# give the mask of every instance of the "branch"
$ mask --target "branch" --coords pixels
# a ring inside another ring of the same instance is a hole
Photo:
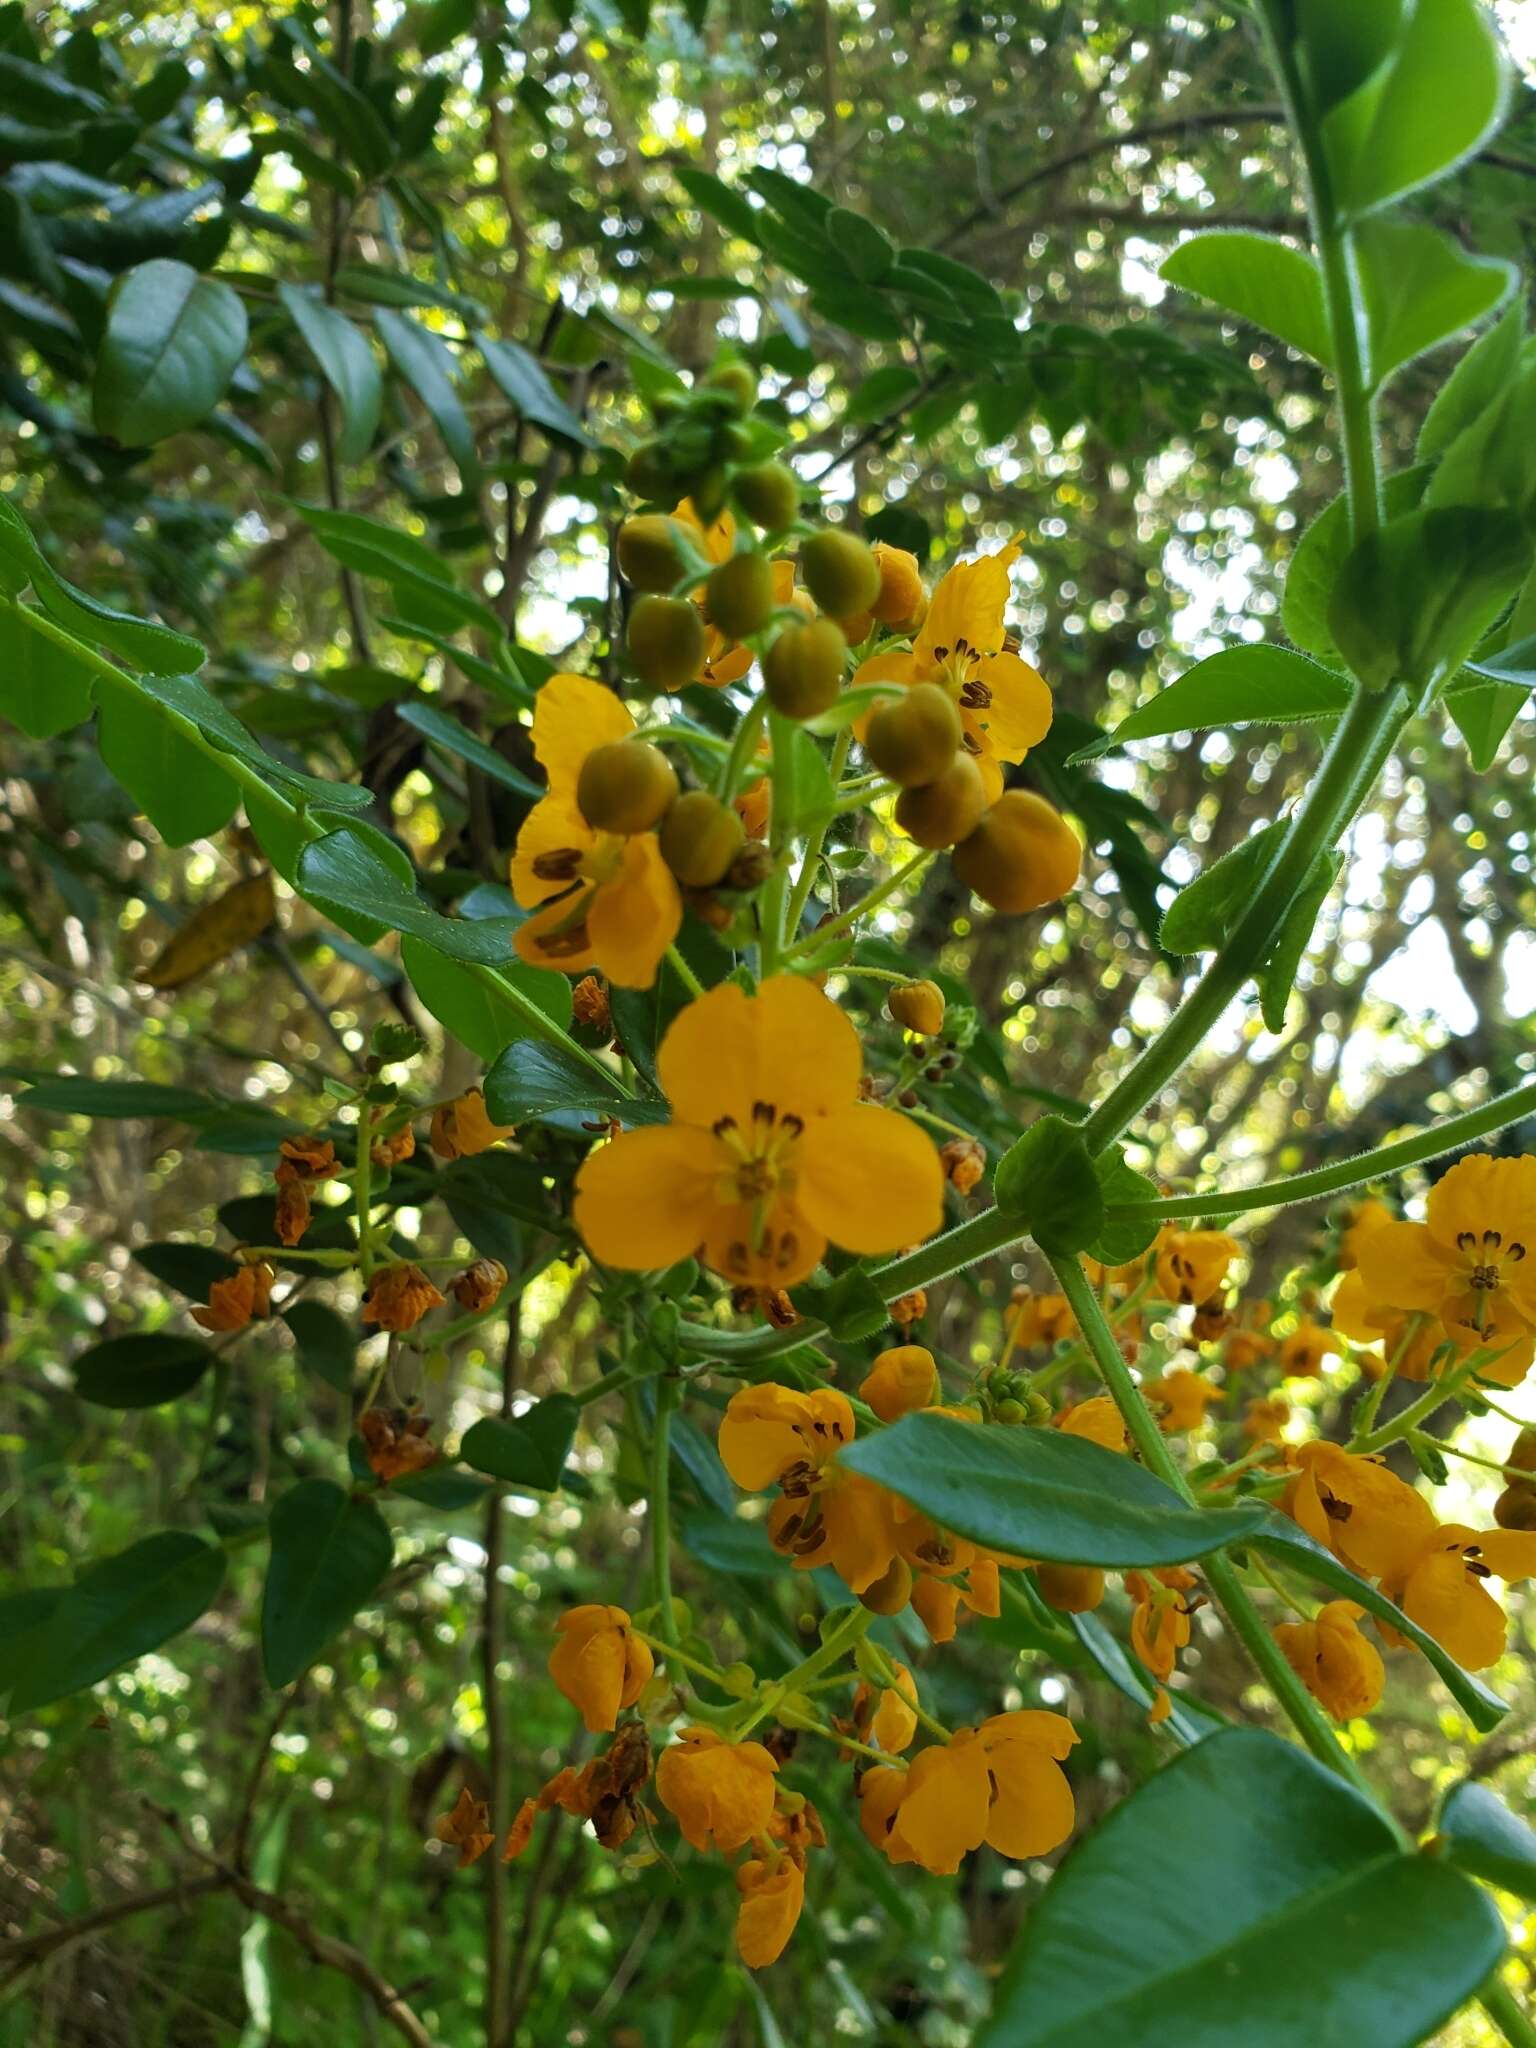
[[[169,1905],[181,1906],[191,1899],[227,1888],[222,1874],[180,1881],[147,1893],[136,1894],[34,1936],[0,1944],[0,1961],[5,1967],[0,1979],[0,1992],[8,1989],[30,1970],[108,1927]]]

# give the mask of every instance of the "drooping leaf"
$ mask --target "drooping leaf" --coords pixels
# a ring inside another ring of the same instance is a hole
[[[489,371],[511,404],[526,418],[553,435],[582,447],[593,445],[592,439],[576,414],[555,389],[537,358],[521,345],[479,333],[476,338]]]
[[[1493,404],[1514,376],[1524,333],[1524,310],[1517,297],[1500,319],[1467,350],[1433,399],[1420,429],[1416,452],[1420,463],[1436,460],[1453,440]]]
[[[196,670],[206,659],[206,648],[190,636],[122,612],[63,580],[47,561],[25,521],[7,500],[0,496],[0,569],[11,592],[20,591],[30,582],[41,608],[53,621],[90,648],[108,647],[138,672],[157,675]],[[9,617],[23,629],[35,631],[27,608],[20,607]]]
[[[571,985],[564,976],[513,959],[499,968],[497,982],[483,980],[430,946],[408,935],[402,942],[402,960],[414,990],[430,1013],[483,1061],[489,1064],[527,1027],[526,1008],[510,999],[509,987],[546,1014],[562,1030],[569,1026],[572,1012]]]
[[[1458,1867],[1487,1882],[1529,1901],[1536,1901],[1536,1831],[1513,1813],[1494,1789],[1473,1779],[1464,1779],[1451,1787],[1440,1806],[1437,1822],[1438,1843]]]
[[[212,1097],[184,1088],[135,1080],[101,1081],[82,1076],[62,1075],[34,1084],[21,1099],[24,1107],[61,1114],[80,1114],[103,1119],[142,1118],[172,1118],[197,1122],[217,1107]]]
[[[1122,720],[1113,730],[1070,757],[1072,764],[1089,760],[1131,741],[1184,731],[1253,724],[1281,724],[1338,716],[1349,706],[1349,684],[1304,656],[1279,647],[1256,643],[1225,649],[1201,661]]]
[[[111,687],[101,698],[98,731],[101,759],[133,798],[169,846],[178,847],[218,832],[229,822],[240,802],[239,785],[208,759],[138,686]]]
[[[1288,566],[1282,600],[1282,624],[1294,644],[1333,668],[1346,665],[1329,627],[1328,612],[1340,569],[1351,548],[1350,512],[1346,496],[1341,493],[1316,517],[1304,533]],[[1388,475],[1382,487],[1383,511],[1390,520],[1416,508],[1433,471],[1427,462]]]
[[[389,1529],[376,1505],[356,1498],[326,1479],[302,1479],[276,1502],[270,1518],[271,1552],[262,1605],[262,1650],[267,1682],[277,1688],[298,1677],[346,1626],[374,1592],[391,1564],[393,1547]]]
[[[546,1396],[512,1419],[482,1418],[466,1432],[460,1448],[462,1460],[477,1470],[514,1485],[550,1492],[558,1489],[580,1419],[580,1407],[567,1395]]]
[[[1466,742],[1469,760],[1476,771],[1484,774],[1491,768],[1508,731],[1530,698],[1531,684],[1514,682],[1495,682],[1490,685],[1447,689],[1444,701],[1447,712]]]
[[[501,624],[489,607],[455,587],[438,555],[422,540],[360,514],[336,511],[301,503],[296,508],[321,545],[343,565],[388,583],[402,605],[409,603],[415,623],[449,632],[465,625],[476,626],[496,642],[502,638]]]
[[[111,300],[106,331],[97,360],[93,404],[97,430],[129,447],[148,446],[206,418],[221,398],[245,349],[248,327],[243,304],[228,284],[202,277],[186,263],[162,258],[143,263],[122,277]]]
[[[333,906],[375,922],[384,929],[411,935],[455,960],[473,964],[500,964],[512,958],[508,921],[500,919],[458,919],[446,917],[429,906],[394,864],[385,861],[376,845],[355,827],[348,826],[306,846],[298,861],[297,884],[304,896],[328,912]]]
[[[1258,979],[1262,1017],[1267,1030],[1277,1034],[1282,1031],[1299,967],[1308,946],[1320,912],[1337,879],[1343,860],[1343,855],[1323,853],[1315,861],[1306,882],[1288,909]]]
[[[1126,1265],[1147,1250],[1156,1236],[1159,1224],[1155,1211],[1149,1208],[1145,1216],[1119,1219],[1107,1217],[1099,1234],[1087,1248],[1087,1254],[1107,1266]],[[1155,1202],[1159,1193],[1155,1183],[1126,1164],[1122,1151],[1116,1146],[1093,1162],[1106,1211],[1112,1204]]]
[[[292,1333],[301,1363],[341,1393],[349,1393],[354,1379],[356,1342],[352,1326],[335,1310],[322,1302],[300,1299],[284,1309],[282,1318]]]
[[[455,384],[456,363],[452,352],[441,338],[409,314],[385,308],[375,314],[375,326],[398,375],[415,391],[429,414],[467,489],[478,476],[479,468],[472,429]]]
[[[174,933],[138,977],[157,992],[178,988],[205,973],[259,937],[273,923],[275,904],[271,875],[265,872],[239,881],[196,910]]]
[[[92,713],[94,673],[88,664],[29,624],[40,616],[28,606],[0,605],[0,712],[34,739],[50,739],[84,721]]]
[[[435,706],[418,700],[403,703],[397,708],[400,719],[451,756],[468,762],[492,780],[522,796],[537,801],[546,794],[546,789],[518,770],[492,747],[467,730],[460,722]]]
[[[287,283],[278,285],[279,298],[319,366],[340,407],[343,427],[337,441],[337,452],[344,463],[360,462],[372,444],[382,401],[382,377],[375,357],[364,335],[347,316],[306,291]]]
[[[1275,852],[1285,829],[1285,820],[1271,823],[1237,844],[1187,885],[1167,908],[1161,928],[1161,942],[1168,951],[1181,955],[1219,948],[1246,905]]]
[[[194,1300],[205,1300],[211,1286],[220,1280],[232,1277],[239,1269],[237,1263],[225,1253],[213,1247],[190,1242],[164,1241],[134,1247],[134,1260],[156,1279]]]

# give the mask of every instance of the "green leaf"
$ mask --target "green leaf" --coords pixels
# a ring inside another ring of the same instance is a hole
[[[319,1301],[297,1300],[283,1311],[283,1319],[293,1336],[301,1363],[342,1394],[350,1393],[355,1375],[356,1340],[351,1324],[333,1309]]]
[[[526,1014],[495,988],[423,942],[408,936],[402,942],[401,957],[409,980],[426,1009],[487,1065],[526,1028]],[[571,985],[564,976],[514,960],[500,968],[501,979],[517,988],[562,1031],[569,1026],[572,1013]]]
[[[1524,336],[1524,308],[1516,297],[1499,320],[1467,350],[1433,400],[1420,429],[1416,453],[1420,462],[1432,461],[1444,453],[1451,443],[1493,404],[1514,377]]]
[[[1231,1729],[1212,1735],[1157,1773],[1078,1844],[1027,1917],[976,2043],[983,2048],[1164,2048],[1174,2037],[1186,2048],[1320,2048],[1321,2042],[1414,2048],[1472,1993],[1503,1952],[1505,1931],[1491,1900],[1449,1866],[1404,1853],[1389,1820],[1324,1765],[1265,1730]]]
[[[351,825],[311,843],[300,854],[296,880],[301,894],[330,915],[334,906],[420,940],[453,959],[472,964],[500,965],[511,961],[510,922],[503,919],[451,919],[431,908],[394,864],[383,858],[376,842]]]
[[[1253,1503],[1210,1510],[1188,1508],[1171,1488],[1132,1460],[1085,1439],[1048,1428],[982,1426],[919,1411],[842,1451],[839,1462],[892,1489],[952,1532],[1008,1553],[1053,1562],[1144,1568],[1182,1563],[1248,1537],[1265,1523],[1269,1511]]]
[[[107,328],[97,359],[93,399],[94,420],[99,431],[127,447],[148,446],[204,419],[220,401],[245,350],[248,328],[243,304],[229,285],[201,277],[186,263],[161,258],[137,266],[119,281],[110,300]]]
[[[546,788],[520,772],[492,747],[467,730],[461,723],[433,705],[418,700],[400,703],[397,708],[400,719],[450,755],[468,762],[490,779],[518,794],[536,801],[547,795]]]
[[[770,1577],[790,1569],[790,1560],[774,1550],[763,1521],[746,1521],[706,1508],[682,1514],[677,1521],[677,1539],[690,1556],[711,1569],[735,1577]]]
[[[514,1485],[550,1492],[558,1489],[580,1419],[580,1406],[566,1394],[546,1396],[512,1419],[484,1418],[467,1430],[460,1447],[460,1458],[475,1469]]]
[[[337,453],[344,463],[360,462],[371,447],[382,401],[382,377],[375,357],[366,339],[350,319],[309,292],[289,284],[279,284],[278,296],[340,404],[343,426],[337,442]]]
[[[1127,1697],[1145,1711],[1155,1705],[1158,1686],[1138,1660],[1132,1658],[1095,1612],[1087,1612],[1064,1617],[1101,1673]],[[1189,1693],[1168,1693],[1169,1710],[1163,1725],[1186,1747],[1204,1739],[1224,1725],[1222,1716]]]
[[[1531,683],[1497,682],[1493,684],[1447,690],[1444,706],[1467,745],[1469,759],[1476,772],[1485,773],[1492,767],[1507,732],[1530,698]]]
[[[1203,660],[1121,721],[1113,730],[1069,757],[1068,766],[1098,757],[1133,740],[1216,727],[1287,723],[1338,716],[1348,707],[1350,688],[1335,674],[1301,655],[1276,646],[1257,643],[1225,649]]]
[[[1288,1005],[1302,958],[1311,939],[1317,917],[1338,876],[1343,863],[1341,854],[1324,853],[1314,862],[1307,881],[1288,910],[1258,979],[1262,1017],[1267,1030],[1278,1035],[1284,1028]]]
[[[1165,912],[1159,934],[1163,947],[1173,954],[1187,954],[1219,948],[1241,914],[1276,851],[1286,826],[1282,819],[1262,828],[1220,857],[1182,890]]]
[[[1507,1704],[1477,1678],[1465,1672],[1439,1643],[1374,1586],[1358,1576],[1283,1515],[1271,1514],[1253,1540],[1254,1546],[1277,1561],[1327,1587],[1335,1595],[1352,1600],[1412,1642],[1432,1664],[1448,1690],[1476,1729],[1485,1733],[1498,1725],[1508,1711]]]
[[[291,801],[337,810],[368,807],[373,801],[372,793],[359,785],[326,780],[301,771],[267,753],[249,731],[195,676],[145,676],[139,685],[146,695],[188,720],[218,751],[238,758]]]
[[[375,325],[396,372],[417,393],[433,422],[467,489],[477,479],[479,468],[471,426],[455,387],[456,359],[444,340],[406,313],[383,308],[374,315]]]
[[[882,1293],[862,1267],[855,1265],[823,1285],[802,1285],[793,1290],[794,1305],[807,1320],[823,1323],[835,1341],[852,1343],[874,1334],[890,1321],[890,1311]]]
[[[78,1076],[62,1075],[34,1084],[20,1100],[29,1109],[105,1119],[144,1118],[171,1118],[195,1122],[217,1108],[213,1098],[184,1088],[139,1081],[100,1081]]]
[[[313,1478],[302,1481],[277,1500],[270,1518],[271,1554],[262,1604],[262,1646],[265,1675],[270,1686],[281,1687],[300,1675],[368,1600],[390,1567],[394,1548],[387,1524],[373,1503],[356,1499],[330,1481]]]
[[[1476,1877],[1528,1901],[1536,1901],[1536,1830],[1512,1813],[1501,1798],[1487,1786],[1467,1778],[1449,1788],[1438,1814],[1436,1844],[1454,1864]]]
[[[1343,668],[1344,661],[1328,624],[1328,608],[1340,569],[1352,546],[1349,505],[1342,492],[1318,515],[1300,539],[1287,570],[1282,600],[1282,624],[1291,641],[1331,667]],[[1429,464],[1421,463],[1386,477],[1382,490],[1384,515],[1391,520],[1416,508],[1432,472]]]
[[[304,503],[295,507],[326,551],[345,566],[388,583],[403,606],[409,601],[414,623],[450,632],[464,625],[477,626],[496,643],[503,638],[501,623],[487,605],[455,588],[445,573],[441,557],[419,539],[356,513],[337,512]]]
[[[1496,30],[1480,0],[1417,0],[1391,36],[1386,61],[1371,67],[1355,90],[1326,113],[1322,126],[1334,200],[1345,215],[1363,215],[1439,178],[1473,153],[1497,126],[1506,100],[1506,69]]]
[[[0,710],[31,738],[50,739],[82,722],[92,714],[94,673],[88,664],[29,624],[39,616],[28,607],[5,605],[0,612]]]
[[[0,497],[0,569],[10,570],[6,581],[12,590],[21,590],[29,581],[41,606],[53,621],[91,647],[106,646],[139,672],[170,674],[199,668],[206,659],[206,649],[192,637],[119,611],[71,585],[57,575],[43,555],[28,526],[7,499]],[[28,612],[19,606],[16,616],[25,624]]]
[[[240,803],[240,786],[212,762],[137,686],[125,682],[125,687],[109,687],[101,698],[97,738],[103,762],[147,816],[168,845],[176,848],[220,831],[229,821]]]
[[[1504,511],[1461,505],[1416,510],[1392,520],[1357,544],[1342,563],[1328,607],[1328,626],[1339,648],[1368,689],[1381,689],[1396,679],[1421,687],[1459,668],[1511,596],[1529,566],[1529,544],[1518,519]]]
[[[1159,272],[1162,279],[1202,297],[1271,334],[1326,367],[1331,364],[1331,344],[1320,273],[1310,254],[1263,234],[1247,231],[1211,231],[1198,233],[1175,249],[1164,261]]]
[[[1125,1220],[1106,1219],[1101,1232],[1086,1249],[1089,1256],[1108,1266],[1127,1265],[1149,1248],[1159,1230],[1159,1218],[1150,1209],[1145,1217]],[[1116,1146],[1094,1162],[1104,1205],[1156,1202],[1159,1192],[1156,1184],[1127,1165],[1122,1151]]]
[[[844,423],[855,424],[891,415],[922,389],[922,381],[916,372],[904,365],[892,364],[872,371],[862,379],[850,395],[842,416]]]
[[[156,1279],[194,1300],[203,1301],[214,1283],[236,1275],[239,1269],[236,1261],[215,1248],[191,1242],[164,1241],[134,1247],[133,1259]]]
[[[1090,1244],[1103,1228],[1103,1198],[1094,1165],[1079,1131],[1059,1116],[1047,1115],[1029,1127],[1001,1158],[993,1176],[994,1201],[1002,1212],[1015,1216],[1046,1253],[1073,1254]]]
[[[896,246],[879,226],[861,214],[835,205],[825,216],[823,229],[834,248],[844,259],[854,279],[861,284],[872,284],[885,277],[897,260]]]
[[[26,1712],[85,1688],[184,1630],[211,1606],[222,1585],[226,1562],[224,1551],[188,1533],[165,1531],[150,1536],[83,1571],[73,1585],[57,1592],[46,1620],[24,1633],[12,1671],[11,1714]]]
[[[1357,230],[1356,249],[1368,319],[1369,385],[1378,389],[1401,365],[1480,320],[1509,296],[1519,278],[1515,265],[1469,254],[1450,236],[1422,222],[1370,220]]]
[[[615,1116],[627,1126],[668,1122],[671,1113],[665,1103],[652,1099],[639,1099],[625,1092],[620,1082],[567,1047],[523,1038],[507,1046],[485,1076],[485,1102],[494,1122],[516,1126],[560,1113],[592,1121]]]
[[[158,1406],[181,1397],[199,1382],[214,1357],[205,1343],[183,1336],[138,1333],[105,1340],[80,1353],[73,1362],[75,1392],[84,1400],[112,1409],[129,1410]]]
[[[760,215],[744,194],[725,184],[713,174],[685,165],[674,172],[678,182],[696,206],[739,238],[760,247]]]
[[[583,448],[596,445],[576,414],[557,392],[536,357],[524,347],[480,333],[475,336],[490,373],[511,404],[526,418],[555,436]]]

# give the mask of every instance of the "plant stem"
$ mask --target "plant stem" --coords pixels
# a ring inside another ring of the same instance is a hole
[[[697,998],[703,995],[705,991],[701,982],[675,944],[668,945],[666,958],[692,997]]]
[[[678,1398],[676,1383],[665,1375],[656,1380],[656,1413],[651,1448],[650,1494],[648,1511],[651,1526],[654,1584],[662,1638],[673,1649],[680,1643],[672,1599],[670,1545],[670,1419]]]
[[[808,838],[787,908],[785,925],[791,944],[797,936],[831,822],[829,815]],[[832,783],[836,786],[852,742],[851,729],[844,727],[834,741],[829,767]]]
[[[1488,2018],[1503,2037],[1509,2048],[1536,2048],[1536,2027],[1525,2014],[1515,1996],[1496,1974],[1484,1983],[1477,1996]]]
[[[354,1189],[358,1237],[357,1262],[361,1278],[365,1286],[372,1276],[374,1265],[371,1213],[372,1143],[372,1111],[364,1104],[359,1111]]]
[[[865,916],[896,893],[909,879],[934,858],[933,851],[919,850],[847,911],[824,924],[795,945],[787,949],[785,957],[819,947],[849,931]]]

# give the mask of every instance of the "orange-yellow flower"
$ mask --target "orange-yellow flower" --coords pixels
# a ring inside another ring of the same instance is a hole
[[[739,680],[749,672],[755,657],[749,648],[730,639],[710,620],[704,594],[700,591],[694,600],[704,614],[706,629],[705,657],[696,680],[708,686],[721,687]],[[736,523],[730,511],[723,511],[709,527],[704,527],[691,500],[684,498],[675,508],[671,516],[693,529],[698,544],[711,563],[717,565],[731,559],[735,552]],[[772,563],[773,601],[777,608],[794,602],[795,565],[791,560],[776,560]]]
[[[892,1661],[893,1685],[879,1687],[862,1680],[854,1695],[852,1713],[855,1730],[861,1740],[890,1755],[898,1754],[910,1744],[917,1730],[918,1718],[915,1710],[918,1700],[916,1683],[908,1667]]]
[[[939,1390],[938,1372],[932,1353],[922,1346],[907,1345],[889,1348],[877,1356],[858,1390],[861,1397],[884,1423],[893,1423],[905,1414],[930,1406],[937,1398]]]
[[[1320,1377],[1324,1359],[1337,1354],[1338,1346],[1332,1331],[1304,1315],[1290,1334],[1281,1341],[1278,1356],[1279,1368],[1283,1377]]]
[[[943,1176],[932,1141],[898,1112],[858,1101],[863,1055],[849,1019],[809,982],[779,975],[748,997],[735,983],[723,983],[683,1009],[662,1039],[657,1071],[674,1113],[670,1125],[627,1131],[589,1155],[578,1176],[574,1211],[577,1227],[595,1259],[627,1270],[661,1269],[694,1252],[734,1285],[789,1287],[812,1273],[830,1240],[857,1254],[893,1251],[931,1235],[942,1218]]]
[[[805,1867],[795,1856],[784,1852],[772,1860],[750,1858],[736,1869],[735,1880],[740,1896],[734,1937],[739,1957],[750,1969],[762,1968],[776,1961],[793,1933],[804,1903]]]
[[[1340,1236],[1336,1263],[1341,1271],[1351,1270],[1358,1265],[1360,1248],[1365,1239],[1382,1225],[1396,1221],[1395,1212],[1382,1201],[1374,1197],[1366,1197],[1354,1206]]]
[[[1159,1290],[1168,1301],[1186,1304],[1207,1302],[1221,1284],[1232,1262],[1241,1256],[1241,1248],[1227,1232],[1212,1230],[1184,1230],[1165,1225],[1157,1240],[1156,1279]]]
[[[1334,1444],[1319,1441],[1303,1445],[1291,1455],[1296,1470],[1280,1505],[1316,1542],[1331,1550],[1354,1570],[1368,1577],[1382,1577],[1405,1569],[1433,1534],[1435,1523],[1430,1508],[1414,1489],[1373,1458],[1352,1455]]]
[[[1094,1611],[1102,1602],[1105,1589],[1105,1572],[1097,1567],[1040,1562],[1034,1566],[1037,1586],[1045,1602],[1058,1612],[1079,1613]]]
[[[473,1087],[447,1103],[440,1104],[433,1112],[430,1131],[431,1148],[437,1156],[449,1161],[478,1154],[512,1135],[513,1126],[501,1127],[492,1122],[486,1109],[483,1090]]]
[[[1159,1681],[1166,1680],[1174,1669],[1178,1652],[1189,1643],[1194,1606],[1183,1597],[1198,1583],[1193,1574],[1181,1567],[1167,1567],[1145,1574],[1133,1570],[1124,1574],[1124,1584],[1133,1601],[1130,1634],[1131,1645],[1142,1665]]]
[[[1155,1380],[1145,1382],[1141,1389],[1144,1398],[1160,1410],[1159,1423],[1165,1433],[1197,1428],[1204,1421],[1206,1407],[1225,1398],[1224,1391],[1202,1375],[1181,1368],[1170,1371]]]
[[[1009,596],[1009,571],[1021,551],[1012,541],[999,550],[956,565],[939,581],[911,652],[879,653],[861,665],[854,677],[855,686],[877,682],[937,684],[949,693],[959,709],[966,750],[976,759],[990,805],[1003,791],[1003,764],[1019,762],[1049,731],[1052,713],[1050,692],[1042,677],[1006,645],[1005,614]],[[861,737],[868,718],[856,722]]]
[[[1054,1419],[1054,1427],[1066,1434],[1084,1437],[1112,1451],[1123,1452],[1127,1449],[1128,1438],[1124,1422],[1113,1400],[1108,1395],[1099,1395],[1071,1405],[1059,1412]]]
[[[629,1614],[622,1607],[588,1603],[565,1612],[556,1623],[561,1639],[549,1658],[549,1672],[560,1690],[578,1709],[589,1732],[614,1730],[619,1712],[635,1703],[654,1672],[654,1661],[649,1647],[632,1631]]]
[[[232,1332],[246,1327],[252,1320],[269,1316],[271,1287],[275,1276],[272,1267],[263,1261],[240,1266],[237,1272],[210,1284],[208,1306],[194,1306],[191,1311],[193,1319],[209,1332]]]
[[[426,1415],[372,1408],[361,1414],[357,1425],[370,1470],[383,1483],[423,1470],[437,1461],[439,1453],[429,1440],[430,1420]]]
[[[1503,1611],[1485,1588],[1490,1575],[1513,1583],[1536,1575],[1536,1532],[1501,1529],[1481,1532],[1457,1523],[1434,1528],[1414,1555],[1383,1575],[1380,1589],[1441,1644],[1467,1670],[1478,1671],[1496,1662],[1505,1649],[1507,1623]]]
[[[700,1852],[715,1848],[730,1854],[767,1830],[773,1810],[777,1762],[763,1745],[753,1741],[731,1743],[707,1726],[690,1726],[681,1731],[679,1741],[660,1754],[655,1777],[657,1797],[676,1819],[688,1843]]]
[[[1283,1439],[1283,1431],[1290,1414],[1290,1404],[1280,1397],[1256,1397],[1249,1400],[1243,1424],[1243,1433],[1253,1443],[1280,1443]]]
[[[1326,1603],[1311,1622],[1278,1624],[1273,1633],[1285,1657],[1310,1692],[1336,1720],[1345,1720],[1369,1713],[1379,1703],[1384,1685],[1384,1667],[1377,1649],[1359,1632],[1358,1623],[1365,1610],[1349,1600],[1339,1600]]]
[[[1023,1292],[1022,1298],[1016,1297],[1016,1307],[1010,1331],[1011,1343],[1021,1349],[1052,1344],[1076,1331],[1076,1321],[1065,1296],[1058,1293]]]
[[[964,1855],[984,1843],[1014,1859],[1044,1855],[1070,1836],[1075,1819],[1074,1796],[1061,1764],[1078,1739],[1068,1719],[1046,1711],[1025,1711],[994,1716],[976,1727],[958,1729],[948,1743],[922,1749],[906,1771],[877,1765],[861,1781],[861,1821],[867,1837],[895,1863],[915,1862],[938,1875],[956,1872]]]
[[[444,1296],[419,1268],[410,1263],[395,1263],[383,1268],[374,1276],[361,1311],[361,1320],[392,1332],[404,1332],[414,1327],[430,1310],[443,1305]]]
[[[1356,1355],[1357,1361],[1371,1377],[1378,1377],[1390,1359],[1397,1378],[1418,1382],[1428,1380],[1437,1350],[1445,1340],[1442,1324],[1423,1311],[1404,1312],[1373,1300],[1358,1267],[1345,1271],[1329,1303],[1333,1330],[1366,1350]]]
[[[550,791],[530,812],[519,833],[511,868],[512,891],[519,905],[533,913],[513,934],[517,952],[528,963],[576,973],[596,967],[620,987],[648,988],[681,923],[682,906],[677,884],[662,858],[653,831],[629,836],[595,830],[583,816],[575,797],[582,764],[595,748],[630,737],[636,728],[630,713],[613,692],[586,678],[559,673],[543,684],[536,699],[532,735],[535,755],[545,769]]]
[[[934,1644],[948,1642],[955,1638],[961,1605],[969,1612],[994,1619],[1000,1614],[1000,1584],[997,1558],[958,1538],[941,1538],[949,1563],[928,1566],[914,1582],[910,1603]],[[923,1517],[917,1527],[933,1528]]]

